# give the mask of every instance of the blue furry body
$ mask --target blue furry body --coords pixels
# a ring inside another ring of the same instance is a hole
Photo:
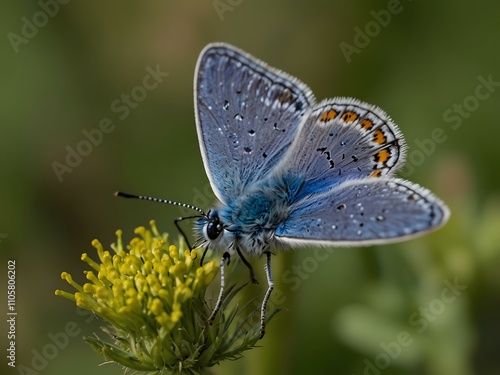
[[[271,176],[228,204],[219,204],[216,209],[210,211],[209,217],[218,216],[225,227],[225,235],[217,242],[212,244],[216,249],[225,250],[236,246],[245,253],[253,255],[259,255],[275,245],[274,234],[277,228],[283,225],[298,202],[308,193],[303,179],[296,176],[285,176],[281,177]],[[209,218],[201,218],[198,222],[198,229],[202,235],[202,231]]]

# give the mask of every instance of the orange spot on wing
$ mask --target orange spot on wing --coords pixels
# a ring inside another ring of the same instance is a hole
[[[374,177],[380,177],[382,173],[383,172],[379,169],[380,170],[376,170],[369,176]]]
[[[382,130],[378,129],[373,133],[373,141],[378,144],[382,144],[386,142],[387,140]]]
[[[367,119],[365,119],[361,121],[360,124],[361,127],[366,130],[370,130],[374,125],[372,121]]]
[[[322,114],[319,120],[322,122],[326,122],[332,120],[337,116],[337,112],[334,110],[330,109]]]
[[[377,158],[378,162],[384,163],[387,162],[391,155],[390,151],[386,149],[382,150],[377,154]]]
[[[342,116],[342,120],[346,123],[350,123],[354,121],[358,118],[358,115],[354,112],[350,111],[346,111]]]

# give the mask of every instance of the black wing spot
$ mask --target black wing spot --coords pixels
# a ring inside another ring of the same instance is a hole
[[[325,147],[320,147],[322,148],[318,148],[316,151],[320,152],[320,154],[325,155],[326,159],[329,163],[329,169],[333,169],[335,165],[335,164],[331,157],[331,153],[329,151],[325,151],[328,149]]]

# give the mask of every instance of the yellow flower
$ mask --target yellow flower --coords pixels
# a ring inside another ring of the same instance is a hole
[[[219,270],[214,260],[203,265],[199,264],[200,255],[197,250],[188,251],[182,246],[168,244],[168,234],[159,234],[154,221],[150,221],[150,229],[140,227],[135,230],[136,237],[124,248],[121,230],[116,231],[117,242],[111,246],[112,251],[105,250],[98,240],[91,241],[97,252],[98,261],[93,260],[89,255],[83,254],[81,259],[92,269],[84,272],[87,282],[82,285],[75,282],[70,274],[63,272],[60,276],[77,291],[73,294],[56,289],[55,294],[74,301],[78,307],[90,310],[110,324],[112,328],[103,330],[115,341],[109,344],[96,336],[84,338],[94,349],[108,360],[114,361],[133,370],[164,374],[172,373],[197,374],[227,358],[233,359],[241,357],[243,351],[254,347],[259,337],[259,325],[252,322],[253,311],[250,315],[235,307],[231,308],[227,306],[241,287],[231,291],[225,301],[222,313],[214,325],[208,325],[207,318],[212,311],[205,301],[205,292]]]

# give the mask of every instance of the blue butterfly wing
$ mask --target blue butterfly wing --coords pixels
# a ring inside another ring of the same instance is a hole
[[[384,111],[377,107],[351,98],[336,98],[325,100],[315,106],[307,120],[303,125],[294,143],[278,168],[283,175],[302,176],[306,181],[308,186],[302,191],[304,195],[328,189],[348,179],[356,179],[368,177],[389,177],[404,164],[406,145],[402,135],[397,126]]]
[[[414,237],[436,229],[445,224],[449,216],[449,211],[445,204],[428,190],[405,180],[393,178],[367,178],[358,180],[349,180],[321,193],[311,195],[291,207],[288,217],[277,229],[275,233],[277,242],[286,245],[303,244],[316,244],[334,246],[367,245],[400,241]]]
[[[209,45],[201,52],[197,65],[195,76],[195,109],[198,137],[206,171],[215,194],[223,202],[229,202],[240,196],[247,188],[256,182],[265,178],[283,157],[298,133],[299,126],[307,116],[314,102],[313,94],[306,85],[285,73],[268,66],[263,62],[230,45],[218,43]]]

